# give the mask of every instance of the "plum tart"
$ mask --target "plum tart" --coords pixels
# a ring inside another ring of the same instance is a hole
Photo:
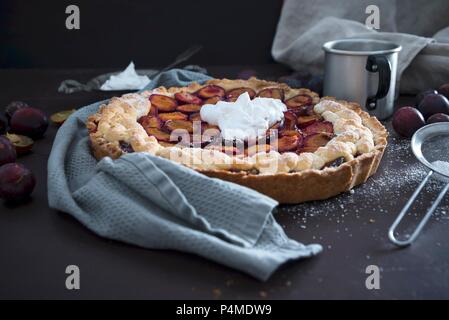
[[[213,79],[203,84],[193,83],[186,87],[160,88],[113,98],[96,113],[88,118],[87,124],[93,153],[96,158],[110,157],[115,159],[127,153],[143,152],[169,159],[198,171],[208,176],[233,182],[256,190],[271,197],[284,204],[295,204],[308,201],[326,199],[349,190],[365,181],[376,172],[387,144],[387,131],[378,120],[362,110],[357,104],[326,97],[321,98],[315,93],[307,89],[294,89],[284,84],[252,78],[248,80]]]

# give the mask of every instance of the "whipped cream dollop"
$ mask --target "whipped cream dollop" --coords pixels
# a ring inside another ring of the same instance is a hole
[[[219,127],[223,137],[226,140],[247,140],[256,138],[264,135],[267,130],[276,123],[280,121],[284,118],[284,113],[287,109],[286,105],[281,100],[275,99],[258,97],[252,100],[248,93],[244,92],[235,102],[229,102],[221,101],[214,105],[204,105],[201,109],[200,113],[202,120]]]
[[[111,75],[109,79],[102,85],[100,89],[104,91],[117,90],[138,90],[142,89],[152,81],[146,76],[142,76],[138,75],[135,69],[134,63],[132,61],[125,70],[115,75]]]

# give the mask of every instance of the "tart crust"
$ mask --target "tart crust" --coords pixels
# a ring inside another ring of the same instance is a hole
[[[171,148],[162,146],[154,137],[149,137],[141,126],[137,123],[137,119],[150,111],[151,107],[148,97],[153,93],[163,94],[171,96],[178,92],[185,92],[192,93],[207,85],[217,85],[222,87],[227,91],[235,88],[248,87],[258,92],[268,88],[279,88],[284,90],[286,100],[299,94],[306,94],[312,97],[314,105],[320,102],[328,103],[337,102],[346,111],[358,115],[358,122],[361,118],[361,130],[369,129],[370,142],[361,145],[363,152],[359,152],[338,167],[326,167],[322,169],[308,169],[296,172],[275,172],[271,174],[258,174],[251,170],[251,163],[241,162],[234,163],[230,166],[212,167],[197,165],[192,168],[210,177],[217,178],[239,184],[253,189],[271,197],[282,204],[296,204],[308,201],[326,199],[347,191],[363,183],[371,176],[376,173],[386,147],[388,134],[386,129],[377,119],[361,109],[358,104],[344,101],[339,101],[331,97],[325,97],[320,99],[318,95],[307,89],[293,89],[283,84],[252,78],[248,80],[213,79],[203,84],[193,83],[186,87],[158,88],[150,92],[126,95],[120,98],[113,98],[107,105],[103,105],[97,113],[89,117],[86,125],[89,132],[93,154],[98,160],[104,157],[119,158],[123,153],[120,142],[129,143],[136,152],[142,151],[164,156]],[[327,116],[331,117],[336,115],[331,112]]]

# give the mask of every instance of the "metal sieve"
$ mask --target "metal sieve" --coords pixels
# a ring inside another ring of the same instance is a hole
[[[390,240],[397,246],[404,247],[411,245],[416,239],[448,191],[449,189],[449,122],[428,125],[422,128],[415,133],[411,141],[411,147],[414,154],[419,161],[430,170],[427,175],[415,191],[402,210],[390,228],[388,234]],[[404,217],[422,190],[431,178],[440,180],[446,183],[437,197],[409,238],[405,240],[399,240],[395,235],[395,230],[402,221]]]

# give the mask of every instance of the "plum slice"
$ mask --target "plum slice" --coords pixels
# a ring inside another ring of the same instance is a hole
[[[308,135],[316,133],[326,133],[332,135],[333,135],[334,132],[332,123],[327,121],[319,121],[321,122],[316,122],[304,128],[303,131],[306,135]]]
[[[299,116],[297,119],[297,123],[298,127],[303,128],[305,128],[319,121],[320,119],[318,115],[308,115],[304,116]]]
[[[152,105],[156,107],[160,112],[170,112],[175,111],[178,105],[177,101],[174,99],[170,97],[163,95],[156,94],[152,94],[149,99]]]
[[[284,90],[277,88],[266,88],[268,89],[261,90],[261,91],[257,93],[257,97],[270,98],[282,100],[284,100]]]
[[[315,133],[305,137],[302,145],[298,148],[297,153],[309,152],[313,153],[314,152],[319,148],[325,146],[332,138],[332,136],[328,134],[322,133]]]
[[[161,113],[159,116],[159,117],[162,121],[175,120],[187,120],[188,118],[189,117],[185,114],[181,112],[171,112],[169,113]]]
[[[294,113],[290,112],[291,111],[287,111],[285,112],[284,113],[284,121],[282,127],[284,129],[290,130],[295,129],[296,129],[296,126],[297,118]]]
[[[214,85],[208,85],[200,89],[196,92],[197,96],[202,97],[200,98],[206,99],[211,98],[216,96],[220,97],[224,97],[225,95],[225,91],[222,87]]]
[[[162,127],[162,122],[160,118],[155,116],[142,116],[138,121],[146,131],[147,128],[154,128],[161,129]]]
[[[175,99],[182,104],[200,104],[202,103],[202,99],[192,94],[184,92],[180,92],[175,94]]]
[[[195,104],[186,104],[177,107],[177,111],[190,114],[191,113],[196,113],[200,111],[201,107],[201,105]]]
[[[295,96],[285,101],[285,103],[288,109],[294,109],[302,107],[307,105],[311,105],[313,101],[312,97],[308,95],[302,94]]]
[[[146,129],[146,131],[149,136],[153,136],[159,141],[170,142],[170,134],[167,133],[156,128],[150,128]]]
[[[218,103],[220,101],[222,101],[222,97],[216,96],[209,98],[203,101],[203,105],[207,104],[211,104],[214,105]]]
[[[193,122],[194,121],[201,121],[201,117],[199,112],[191,114],[190,113],[189,120]]]
[[[50,116],[50,120],[55,124],[58,126],[61,126],[68,118],[68,117],[76,111],[77,110],[74,109],[70,110],[66,110],[55,113]]]
[[[236,88],[231,90],[226,93],[226,97],[227,101],[233,102],[237,100],[239,96],[246,92],[248,93],[250,98],[252,99],[256,96],[256,92],[252,89],[251,88],[247,88],[241,87],[243,88]]]
[[[8,138],[15,148],[16,152],[18,155],[22,155],[30,152],[31,151],[34,144],[34,141],[30,138],[26,136],[14,134],[7,133],[6,136]]]
[[[188,132],[189,133],[193,133],[193,124],[191,121],[185,120],[170,120],[166,122],[165,123],[164,127],[169,131],[180,130],[184,130]]]
[[[288,136],[290,135],[285,135],[278,139],[277,143],[278,151],[279,152],[281,153],[295,150],[297,149],[301,139],[300,136],[296,135]]]

